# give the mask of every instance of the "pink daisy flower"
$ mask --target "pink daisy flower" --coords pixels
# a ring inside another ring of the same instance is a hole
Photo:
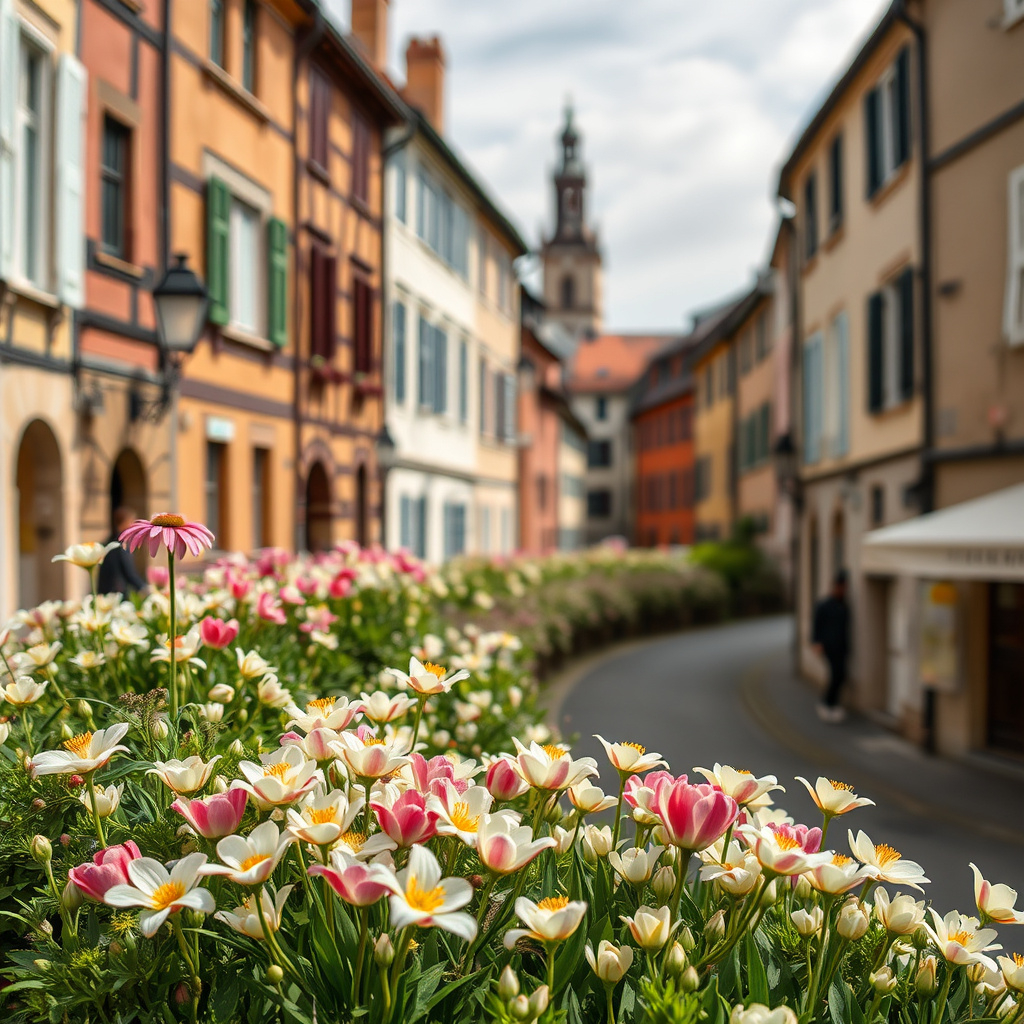
[[[198,557],[204,549],[213,548],[214,536],[206,526],[196,522],[188,522],[181,514],[161,513],[149,520],[143,519],[137,520],[122,532],[119,539],[131,552],[146,543],[151,557],[156,556],[161,544],[178,559],[183,558],[187,551]]]

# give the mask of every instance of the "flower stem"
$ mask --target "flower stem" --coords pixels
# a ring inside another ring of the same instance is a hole
[[[612,846],[613,850],[617,849],[617,845],[620,833],[622,808],[625,787],[627,775],[620,771],[620,784],[617,803],[615,822],[613,831]]]
[[[549,991],[549,995],[552,1000],[554,999],[555,983],[555,955],[556,943],[545,943],[547,954],[547,983]]]
[[[613,1002],[613,987],[609,985],[605,985],[607,1005],[607,1024],[615,1024],[615,1018]]]
[[[385,1019],[385,1024],[390,1024],[391,1017],[397,997],[398,984],[402,974],[404,964],[412,939],[413,930],[411,926],[403,929],[400,935],[399,941],[391,971],[390,986],[390,997],[387,1001],[388,1007]]]
[[[421,721],[427,700],[427,695],[421,694],[419,697],[412,738],[409,750],[410,754],[414,753]]]
[[[352,1003],[354,1009],[360,1002],[362,974],[368,936],[368,923],[369,907],[360,907],[359,911],[360,931],[357,955],[353,976]]]
[[[945,976],[939,999],[937,1000],[935,1012],[933,1018],[933,1024],[940,1024],[946,1007],[952,979],[954,965],[947,961],[946,966]]]
[[[31,726],[31,715],[27,707],[22,710],[22,718],[23,730],[27,749],[30,755],[34,754],[33,740]]]
[[[169,615],[170,631],[169,674],[170,704],[172,725],[176,725],[179,702],[177,688],[176,641],[176,597],[175,574],[175,558],[173,552],[168,548],[167,558],[168,562],[169,584]]]
[[[101,816],[99,814],[94,781],[94,771],[85,775],[85,782],[90,802],[93,817],[101,849],[105,849],[106,845]]]

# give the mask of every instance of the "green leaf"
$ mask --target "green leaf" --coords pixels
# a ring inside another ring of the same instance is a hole
[[[748,931],[745,941],[747,969],[748,994],[750,1000],[770,1007],[770,991],[767,976],[754,935]]]

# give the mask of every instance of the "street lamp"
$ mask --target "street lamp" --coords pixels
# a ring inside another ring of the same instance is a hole
[[[167,269],[161,281],[152,291],[157,319],[158,338],[162,351],[169,356],[189,354],[194,350],[205,322],[208,299],[207,291],[201,280],[187,264],[187,253],[176,253],[173,258],[176,262]]]
[[[386,519],[387,497],[386,487],[387,475],[396,463],[396,444],[389,431],[386,423],[383,423],[380,430],[375,439],[375,444],[378,469],[380,480],[380,503],[381,543],[382,547],[387,548],[386,527]]]

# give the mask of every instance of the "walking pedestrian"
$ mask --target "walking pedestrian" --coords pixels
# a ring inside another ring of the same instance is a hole
[[[818,705],[818,715],[824,721],[835,724],[841,722],[846,716],[840,701],[842,689],[846,680],[847,662],[850,651],[850,612],[846,597],[848,577],[846,571],[841,569],[835,573],[830,594],[818,603],[814,612],[812,640],[815,651],[827,661],[829,678],[823,702]]]
[[[103,593],[120,593],[123,597],[145,588],[146,583],[138,571],[132,556],[121,544],[109,552],[100,566],[98,578],[98,592]],[[136,520],[136,513],[130,508],[122,506],[116,509],[113,516],[114,530],[107,543],[118,541],[120,533]]]

